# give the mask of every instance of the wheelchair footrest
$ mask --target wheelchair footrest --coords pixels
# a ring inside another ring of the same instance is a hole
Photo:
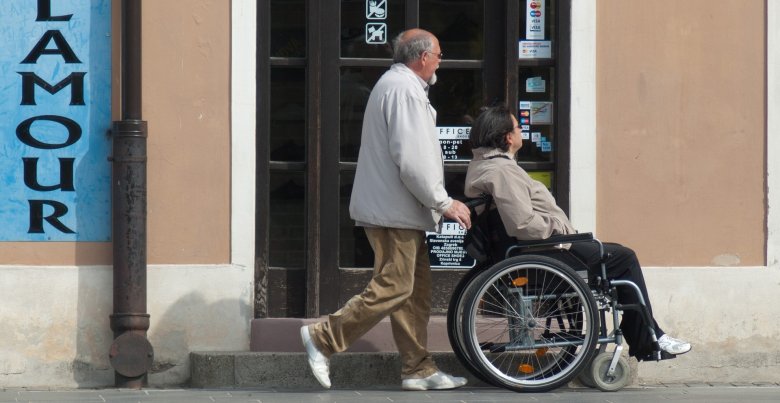
[[[656,358],[657,356],[655,352],[642,357],[640,356],[636,356],[635,358],[639,361],[660,361],[672,359],[677,358],[677,356],[666,352],[664,351],[660,351],[660,359]]]

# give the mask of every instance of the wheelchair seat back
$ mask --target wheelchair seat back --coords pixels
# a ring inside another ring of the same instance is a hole
[[[508,257],[529,253],[551,257],[566,264],[577,272],[585,272],[589,269],[583,262],[566,249],[558,247],[562,243],[593,240],[592,234],[579,234],[549,237],[557,242],[547,242],[547,240],[537,240],[521,241],[507,233],[499,212],[490,195],[483,195],[478,198],[470,199],[466,204],[471,209],[472,227],[467,233],[464,246],[467,252],[483,266],[497,263]],[[485,206],[480,212],[476,211],[478,206]],[[560,238],[560,242],[556,241]]]

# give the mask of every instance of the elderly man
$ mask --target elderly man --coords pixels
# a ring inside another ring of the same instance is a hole
[[[425,231],[438,230],[442,216],[454,220],[466,228],[470,227],[470,214],[466,206],[448,196],[443,184],[443,163],[435,126],[436,112],[428,100],[428,87],[436,82],[436,74],[442,55],[438,39],[432,33],[419,29],[411,29],[400,34],[394,41],[394,64],[379,80],[371,92],[365,112],[356,174],[349,211],[356,224],[364,228],[375,255],[374,272],[371,280],[363,292],[353,297],[338,311],[322,322],[301,328],[301,335],[313,374],[324,388],[330,388],[329,358],[332,354],[343,351],[385,317],[390,316],[393,335],[402,361],[402,388],[406,390],[450,389],[465,385],[465,378],[451,376],[438,370],[427,348],[427,331],[431,302],[431,277]]]

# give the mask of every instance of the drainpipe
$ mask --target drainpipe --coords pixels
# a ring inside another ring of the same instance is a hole
[[[147,122],[141,119],[142,100],[141,75],[141,0],[121,0],[121,106],[122,120],[113,122],[112,181],[113,297],[113,313],[110,317],[110,326],[114,333],[114,340],[110,348],[109,360],[115,371],[115,387],[140,389],[148,383],[147,373],[153,363],[153,349],[146,336],[149,324],[146,301],[146,197],[147,190],[146,173],[146,152]]]

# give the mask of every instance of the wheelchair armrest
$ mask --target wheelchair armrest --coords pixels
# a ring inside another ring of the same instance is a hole
[[[590,241],[594,240],[593,233],[579,233],[577,234],[554,235],[548,238],[540,240],[518,240],[511,248],[521,248],[541,246],[548,246],[562,244]]]
[[[467,198],[462,201],[468,208],[472,210],[476,207],[487,204],[492,200],[492,196],[484,193],[474,198]]]

